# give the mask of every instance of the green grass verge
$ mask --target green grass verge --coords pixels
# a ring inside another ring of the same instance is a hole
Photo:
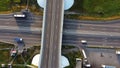
[[[79,52],[72,51],[74,52],[71,52],[67,54],[62,54],[66,57],[67,57],[70,63],[70,66],[64,68],[74,68],[76,65],[76,58],[82,58],[82,53],[78,51]]]
[[[70,51],[69,53],[69,49],[70,49],[74,48],[72,49],[76,48],[76,47],[72,46],[62,46],[62,55],[63,55],[68,58],[69,62],[70,62],[70,66],[64,68],[74,68],[76,65],[76,58],[83,58],[82,53],[83,52],[80,52],[78,48],[77,49],[77,51]],[[66,54],[64,51],[64,50],[68,51]]]
[[[10,55],[10,49],[4,49],[7,48],[12,48],[15,46],[13,44],[5,43],[0,42],[0,66],[1,68],[1,64],[6,64],[6,67],[8,63],[9,65],[9,63],[12,59],[12,57]],[[26,54],[28,55],[23,55],[25,60],[27,64],[31,64],[32,59],[34,56],[34,55],[38,54],[40,50],[40,46],[33,46],[35,47],[28,48],[28,52]],[[13,68],[29,68],[25,66],[24,67],[24,63],[21,56],[19,54],[13,63]]]
[[[82,54],[79,50],[79,49],[75,47],[73,46],[65,46],[65,44],[62,48],[62,54],[68,58],[70,63],[70,66],[66,67],[67,68],[74,68],[76,64],[76,58],[82,58]],[[40,46],[35,46],[30,48],[29,47],[27,55],[24,56],[25,61],[27,61],[27,64],[31,64],[32,59],[34,55],[38,54],[40,49]],[[0,55],[1,53],[0,58],[0,64],[6,64],[7,65],[10,61],[12,58],[11,56],[10,58],[10,50],[0,50]],[[25,66],[24,65],[24,61],[23,63],[22,59],[20,55],[18,55],[13,64],[13,67],[16,68],[29,68]],[[3,43],[1,41],[0,45],[0,49],[5,48],[11,48],[15,46],[13,44]],[[75,49],[76,48],[78,50],[76,51],[77,50],[73,51],[70,50],[70,53],[69,50],[70,49]],[[65,53],[64,50],[68,51]]]
[[[99,15],[100,14],[101,16],[102,13],[106,15],[103,16],[118,14],[120,13],[120,0],[96,0],[98,1],[94,0],[75,0],[75,2],[73,6],[70,10],[78,11],[84,13],[88,13],[90,15],[95,15],[93,14],[97,15],[95,14]]]
[[[75,46],[65,45],[64,46],[63,44],[62,49],[68,49],[77,48]]]
[[[81,16],[82,15],[83,16],[88,16],[89,18],[89,16],[93,17],[104,18],[116,16],[119,16],[120,14],[120,0],[75,0],[75,2],[71,9],[69,10],[71,11],[75,11],[81,14],[81,15],[78,15]]]
[[[6,11],[10,10],[10,0],[0,0],[0,11]]]
[[[90,19],[95,20],[104,20],[104,18],[116,16],[120,16],[120,0],[96,0],[98,1],[94,0],[75,0],[75,2],[73,6],[68,10],[66,11],[75,11],[81,14],[79,15],[73,15],[65,16],[65,18],[76,19],[83,19],[87,20],[85,19],[92,20]],[[26,1],[28,0],[0,0],[0,14],[5,13],[5,11],[7,11],[6,13],[16,12],[17,10],[17,12],[21,10],[21,9],[25,9],[26,7]],[[38,15],[43,15],[43,9],[41,9],[37,3],[37,0],[29,0],[29,9],[33,12]],[[111,18],[114,19],[120,19],[120,17],[113,17],[115,18]],[[110,18],[108,19],[106,20],[108,20],[112,19]],[[85,17],[83,16],[87,16],[87,18]],[[97,19],[94,17],[98,17]],[[91,17],[93,18],[90,18]]]
[[[5,50],[0,50],[0,64],[6,63],[5,64],[9,62],[10,57],[8,56],[10,56],[10,52],[9,51],[11,50],[7,49],[4,49],[5,48],[11,48],[15,46],[12,44],[4,43],[0,42],[0,49],[3,49]]]
[[[10,53],[9,55],[9,50],[3,50],[1,51],[0,52],[0,64],[5,64],[9,62],[9,58],[11,57],[9,57]]]
[[[27,1],[28,0],[0,0],[0,14],[8,14],[14,12],[19,12],[23,9],[26,9]],[[39,6],[37,3],[37,0],[29,0],[29,7],[27,7],[31,10],[30,11],[38,15],[42,15],[43,14],[42,10],[43,11]]]

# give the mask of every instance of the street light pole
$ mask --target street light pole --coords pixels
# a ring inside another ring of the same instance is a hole
[[[29,0],[27,0],[27,3],[26,10],[28,10],[29,2]]]

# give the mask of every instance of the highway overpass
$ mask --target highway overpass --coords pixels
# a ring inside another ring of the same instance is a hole
[[[61,54],[62,36],[63,22],[63,18],[64,10],[63,5],[64,7],[63,0],[46,0],[46,6],[44,10],[43,26],[42,36],[41,45],[41,52],[40,50],[41,55],[39,68],[61,68],[60,63],[60,59],[59,61]]]

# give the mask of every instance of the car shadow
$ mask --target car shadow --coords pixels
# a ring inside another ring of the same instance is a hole
[[[35,20],[32,13],[31,12],[27,12],[25,13],[26,17],[24,18],[15,18],[15,20],[17,24],[18,28],[19,26],[18,32],[19,34],[28,33],[32,33],[31,26],[33,22],[34,24]]]
[[[120,54],[117,54],[117,57],[120,65]]]

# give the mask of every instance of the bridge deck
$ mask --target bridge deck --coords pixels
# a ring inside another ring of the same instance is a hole
[[[41,59],[40,68],[60,68],[60,61],[59,61],[61,54],[61,46],[62,36],[63,16],[63,10],[64,12],[63,4],[63,0],[47,0],[46,5],[45,14],[43,25],[44,23],[43,27],[44,31],[43,30],[42,44],[42,48],[41,52],[42,50],[42,55]]]

